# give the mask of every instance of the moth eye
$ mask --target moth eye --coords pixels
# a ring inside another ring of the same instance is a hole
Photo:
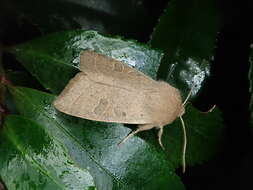
[[[100,98],[99,104],[95,107],[94,112],[96,115],[101,115],[104,111],[106,108],[108,104],[108,101],[106,99],[102,98],[101,100]]]

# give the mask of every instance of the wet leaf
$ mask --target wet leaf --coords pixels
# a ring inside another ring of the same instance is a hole
[[[93,178],[90,174],[87,169],[79,167],[79,166],[73,159],[69,157],[69,154],[65,147],[61,144],[50,134],[45,130],[44,126],[38,124],[21,116],[12,115],[7,117],[5,120],[4,129],[1,134],[0,155],[0,174],[8,189],[82,189],[89,190],[90,187],[94,187],[94,183]]]
[[[115,38],[101,35],[95,31],[85,31],[79,30],[77,31],[69,31],[52,34],[23,44],[21,44],[10,50],[29,72],[39,80],[44,87],[55,93],[59,93],[73,76],[78,72],[80,51],[88,49],[96,51],[112,57],[116,59],[124,62],[140,70],[145,73],[149,73],[149,75],[155,79],[162,53],[160,51],[151,49],[146,45],[144,45],[132,40],[124,40],[119,37]]]
[[[182,93],[186,97],[192,87],[193,90],[192,97],[196,97],[203,88],[203,86],[209,76],[211,75],[210,70],[210,65],[213,60],[217,37],[220,27],[219,20],[220,20],[218,8],[213,0],[191,0],[187,1],[181,0],[173,0],[168,5],[168,7],[160,18],[159,22],[155,28],[150,41],[151,46],[157,48],[164,50],[165,55],[162,61],[160,70],[159,71],[159,77],[163,78],[171,84],[177,87]]]
[[[182,184],[179,179],[175,174],[173,165],[169,163],[164,152],[160,148],[149,143],[147,140],[154,137],[151,135],[147,136],[143,139],[136,136],[131,139],[122,146],[117,145],[122,138],[130,132],[130,129],[121,124],[111,123],[96,122],[69,116],[57,111],[52,105],[52,101],[56,98],[52,95],[28,88],[12,88],[11,90],[20,113],[26,117],[31,119],[41,125],[47,133],[54,137],[54,140],[66,147],[70,156],[80,168],[87,168],[93,177],[96,185],[98,189],[126,189],[141,189],[156,190],[157,188],[162,190],[171,189],[184,189]]]
[[[13,88],[12,93],[19,111],[23,115],[46,127],[58,141],[66,146],[70,153],[72,158],[84,168],[88,168],[94,178],[98,188],[119,189],[184,189],[174,170],[181,165],[182,149],[182,131],[180,122],[177,120],[165,128],[163,139],[166,151],[162,151],[157,142],[157,131],[146,131],[134,137],[124,144],[119,149],[116,145],[123,137],[127,135],[134,126],[90,121],[73,117],[58,112],[51,106],[54,96],[27,88]],[[163,55],[160,51],[152,49],[148,46],[136,42],[115,37],[104,36],[94,31],[80,31],[69,31],[52,34],[14,47],[11,51],[16,57],[27,69],[33,75],[40,81],[43,86],[55,94],[58,94],[78,71],[79,65],[79,54],[81,50],[90,49],[122,61],[134,67],[155,79]],[[222,122],[218,108],[207,114],[197,111],[191,104],[186,106],[186,113],[184,117],[187,129],[188,142],[187,151],[187,165],[191,165],[205,161],[214,155],[217,151],[222,138]],[[186,41],[185,47],[179,50],[183,52],[179,57],[182,64],[175,64],[175,70],[168,75],[174,79],[168,79],[171,83],[182,91],[183,95],[189,92],[188,88],[182,89],[187,82],[194,80],[194,85],[199,84],[198,89],[194,88],[194,96],[202,88],[206,75],[209,71],[210,62],[206,58],[205,52],[210,53],[214,43],[209,43],[210,46],[208,50],[191,55],[190,42]],[[167,50],[163,61],[168,59]],[[185,72],[185,68],[190,69],[192,73]],[[198,77],[201,72],[205,72],[203,77]],[[155,44],[151,41],[152,46],[163,47]]]

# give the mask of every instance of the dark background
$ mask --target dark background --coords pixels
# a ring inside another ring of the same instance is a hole
[[[215,58],[211,68],[212,75],[207,83],[208,88],[195,104],[205,104],[205,102],[213,103],[218,105],[223,113],[224,122],[226,129],[225,143],[222,146],[223,151],[207,163],[190,168],[184,175],[179,171],[177,172],[188,190],[225,188],[240,189],[252,188],[252,184],[251,180],[253,167],[252,162],[253,158],[252,145],[252,130],[250,124],[250,112],[249,107],[250,99],[248,74],[250,66],[249,62],[250,44],[252,42],[253,8],[251,1],[216,1],[221,13],[221,28],[215,53]],[[0,6],[1,18],[0,22],[1,47],[5,47],[17,44],[42,35],[46,33],[38,29],[29,19],[20,17],[18,13],[16,1],[10,1],[4,0]],[[137,11],[143,11],[143,17],[136,18],[134,9],[132,15],[128,15],[118,18],[123,23],[133,23],[111,33],[122,35],[127,38],[132,38],[142,42],[147,42],[159,17],[167,6],[169,0],[161,0],[151,1],[143,0],[141,6],[136,6]],[[11,64],[3,65],[7,68],[22,70],[24,69],[18,64],[8,55],[4,54],[3,59]],[[96,12],[91,12],[91,14],[96,14]],[[113,22],[117,23],[119,21],[115,20]]]

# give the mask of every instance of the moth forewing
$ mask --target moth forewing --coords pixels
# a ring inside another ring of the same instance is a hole
[[[161,139],[164,126],[173,122],[177,117],[182,116],[184,112],[184,108],[180,94],[178,90],[167,83],[160,81],[156,81],[136,70],[124,63],[104,55],[88,50],[86,51],[82,51],[80,55],[80,72],[72,79],[70,81],[54,102],[54,106],[60,111],[70,115],[86,119],[108,122],[113,122],[135,124],[139,124],[137,130],[130,133],[127,137],[122,140],[120,144],[126,141],[128,138],[141,131],[151,129],[155,127],[160,129],[158,134],[159,140],[159,144],[163,147]]]

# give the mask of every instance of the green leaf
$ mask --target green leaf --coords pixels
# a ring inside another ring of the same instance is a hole
[[[147,46],[136,42],[137,41],[124,40],[120,38],[114,38],[107,36],[103,36],[95,31],[86,31],[78,30],[76,31],[69,31],[52,34],[17,46],[10,50],[29,72],[39,80],[44,87],[55,93],[59,93],[73,76],[78,72],[79,56],[81,50],[90,49],[104,54],[129,64],[130,65],[135,67],[145,73],[149,73],[149,75],[155,79],[162,53],[151,49]]]
[[[105,37],[93,31],[80,31],[72,32],[64,32],[46,36],[42,38],[20,45],[14,49],[14,52],[23,65],[47,88],[54,92],[60,92],[63,88],[72,77],[72,75],[67,75],[74,69],[76,69],[75,74],[78,70],[79,59],[78,57],[81,50],[86,49],[91,49],[112,57],[116,59],[121,60],[128,64],[133,66],[137,69],[154,78],[158,69],[162,54],[158,51],[153,50],[146,46],[137,43],[133,41],[125,41],[119,38]],[[186,119],[189,118],[189,122],[185,122],[188,128],[192,128],[194,132],[188,132],[189,140],[189,148],[187,158],[188,156],[188,164],[195,164],[207,159],[217,151],[217,146],[222,136],[221,118],[217,110],[208,114],[203,114],[190,106],[187,106],[186,115],[185,114]],[[176,153],[168,158],[172,160],[175,166],[179,166],[181,162],[182,137],[181,126],[180,122],[176,122],[175,127],[169,127],[165,131],[166,134],[175,134],[170,137],[164,137],[164,143],[168,142],[168,147],[169,154],[170,156],[172,151]],[[201,130],[205,129],[206,131],[202,134],[197,131]],[[173,138],[175,138],[174,143],[169,143]],[[68,48],[64,48],[66,43]],[[154,144],[157,145],[156,139],[155,140]],[[70,36],[69,38],[65,38],[65,36]],[[196,152],[194,147],[198,148]],[[58,43],[54,43],[57,39]],[[207,153],[207,145],[209,150]],[[196,139],[191,141],[190,139]]]
[[[88,190],[92,187],[94,187],[94,183],[93,178],[87,170],[87,169],[82,168],[70,158],[69,154],[65,147],[61,144],[50,134],[45,131],[44,126],[38,124],[21,116],[16,116],[8,116],[5,120],[4,129],[1,134],[0,155],[0,174],[8,189],[83,189]]]
[[[105,182],[111,181],[115,189],[170,189],[183,189],[182,185],[174,173],[174,169],[181,165],[182,149],[182,131],[180,122],[177,120],[170,125],[165,127],[163,139],[166,151],[162,151],[157,141],[157,131],[149,131],[143,132],[129,140],[118,149],[117,144],[120,140],[130,132],[129,126],[125,125],[90,121],[73,117],[57,112],[51,105],[54,97],[44,93],[24,88],[14,88],[12,92],[16,101],[16,104],[21,114],[51,129],[55,125],[59,128],[60,132],[56,132],[53,136],[66,146],[72,152],[72,156],[85,168],[90,167],[94,169],[91,173],[95,180],[99,187],[103,187]],[[18,46],[12,49],[17,58],[42,84],[45,87],[56,93],[60,92],[78,70],[79,58],[79,54],[81,50],[88,49],[94,50],[122,61],[132,66],[155,79],[162,55],[161,52],[133,41],[125,40],[118,38],[103,36],[93,31],[68,31],[49,35],[44,37]],[[187,160],[187,165],[191,165],[205,161],[215,154],[219,148],[219,144],[222,138],[222,133],[223,127],[219,111],[216,109],[212,112],[207,114],[200,112],[190,105],[187,105],[184,117],[188,133]],[[106,169],[109,173],[105,173],[98,177],[96,167],[101,167]],[[90,157],[95,158],[97,165],[90,161]],[[84,157],[86,162],[81,162]],[[98,183],[96,180],[103,180]],[[126,159],[123,163],[122,159]]]
[[[172,189],[184,189],[182,184],[179,179],[174,173],[174,167],[166,159],[165,153],[159,148],[148,143],[148,139],[154,137],[151,135],[147,136],[144,140],[136,136],[132,138],[126,143],[120,147],[116,144],[131,131],[122,124],[97,122],[91,121],[69,116],[59,112],[51,105],[55,97],[49,94],[27,88],[14,88],[10,90],[14,96],[17,107],[21,114],[41,124],[47,133],[54,137],[54,140],[65,146],[74,162],[78,164],[80,168],[88,168],[95,181],[95,183],[98,189],[116,189],[135,190],[133,189],[154,190],[159,189],[163,190]]]
[[[178,88],[185,97],[188,94],[191,88],[193,89],[192,97],[195,97],[201,90],[204,83],[210,74],[210,63],[212,62],[214,55],[214,49],[216,44],[216,40],[220,26],[219,21],[220,19],[218,9],[216,6],[216,1],[212,0],[172,0],[169,4],[156,27],[152,35],[150,42],[153,47],[162,49],[165,53],[159,72],[160,77],[165,78],[171,84]]]
[[[44,89],[36,79],[32,76],[26,71],[21,71],[9,70],[5,70],[5,76],[13,85],[20,86],[24,86],[32,88]]]
[[[211,113],[205,113],[201,112],[190,104],[186,106],[186,112],[183,117],[186,126],[187,134],[187,142],[188,140],[186,155],[186,161],[187,165],[192,165],[199,164],[213,157],[219,150],[220,144],[222,144],[223,138],[223,124],[220,111],[216,107]],[[183,142],[182,137],[182,132],[180,120],[179,119],[164,129],[164,142],[168,155],[174,155],[168,158],[178,167],[181,163],[181,158]]]

